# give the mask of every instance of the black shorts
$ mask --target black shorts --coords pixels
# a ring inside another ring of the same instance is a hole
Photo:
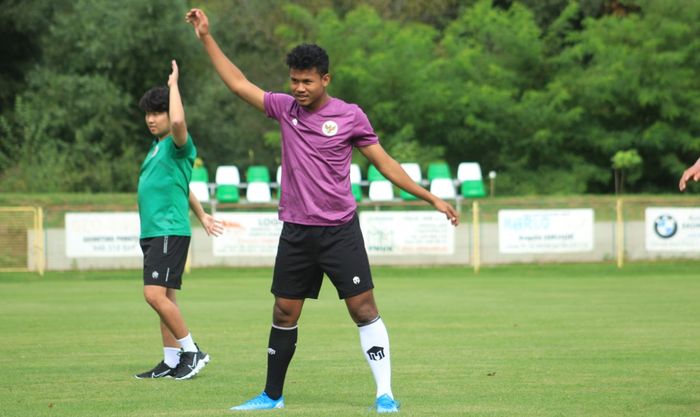
[[[373,285],[368,259],[358,218],[356,213],[351,221],[339,226],[308,226],[285,222],[280,236],[271,291],[276,296],[293,299],[318,298],[324,273],[328,276],[336,288],[339,298],[344,299],[372,289]]]
[[[169,288],[180,289],[182,282],[182,277],[187,257],[190,240],[190,236],[159,236],[161,237],[145,238],[140,240],[140,244],[144,257],[143,279],[144,285],[156,285]]]

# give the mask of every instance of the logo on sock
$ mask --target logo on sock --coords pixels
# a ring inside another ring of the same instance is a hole
[[[384,358],[385,356],[384,352],[384,348],[379,346],[374,346],[365,352],[367,353],[367,354],[370,360],[378,361]]]
[[[271,355],[275,355],[276,353],[276,351],[272,348],[268,348],[268,354]]]
[[[151,275],[153,279],[157,279],[159,275],[157,271],[153,271]]]

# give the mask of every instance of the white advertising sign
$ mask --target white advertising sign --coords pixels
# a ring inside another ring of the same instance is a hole
[[[593,239],[594,213],[593,209],[544,209],[542,210],[499,210],[498,216],[499,228],[499,249],[501,253],[555,253],[584,252],[593,250]]]
[[[696,251],[700,250],[700,209],[695,208],[662,207],[650,207],[645,210],[645,242],[647,251],[660,251],[679,252]]]
[[[215,217],[224,221],[225,229],[222,235],[213,239],[213,256],[276,256],[279,237],[281,232],[283,223],[279,221],[277,213],[226,213],[218,212]]]
[[[143,256],[139,243],[140,229],[139,215],[135,212],[103,212],[99,213],[65,213],[65,240],[66,256],[70,258],[87,257],[122,257]]]
[[[425,211],[408,212],[404,211],[384,211],[380,212],[362,212],[359,217],[367,251],[369,255],[450,255],[454,253],[454,228],[442,213]]]

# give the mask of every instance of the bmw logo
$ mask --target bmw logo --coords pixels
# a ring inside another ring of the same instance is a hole
[[[656,234],[660,237],[664,239],[668,239],[675,235],[678,229],[678,224],[672,216],[668,215],[660,215],[655,221],[654,226],[654,230]]]

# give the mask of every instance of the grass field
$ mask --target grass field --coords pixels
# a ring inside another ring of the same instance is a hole
[[[375,268],[375,293],[392,342],[395,396],[401,401],[403,416],[565,416],[699,416],[700,408],[700,265],[696,263],[630,264],[620,271],[611,265],[523,265],[483,269],[479,276],[463,268]],[[272,299],[269,293],[270,268],[198,270],[187,276],[179,301],[197,342],[213,356],[210,365],[193,381],[136,380],[131,375],[155,365],[161,354],[156,316],[142,300],[139,271],[47,273],[43,278],[30,274],[0,274],[0,333],[5,353],[1,358],[0,407],[1,416],[203,416],[262,415],[231,412],[227,409],[259,393],[263,388]],[[298,347],[288,375],[285,393],[287,408],[261,414],[265,415],[344,417],[373,415],[368,409],[374,398],[374,383],[359,346],[358,333],[327,280],[319,300],[307,302],[300,326]]]

